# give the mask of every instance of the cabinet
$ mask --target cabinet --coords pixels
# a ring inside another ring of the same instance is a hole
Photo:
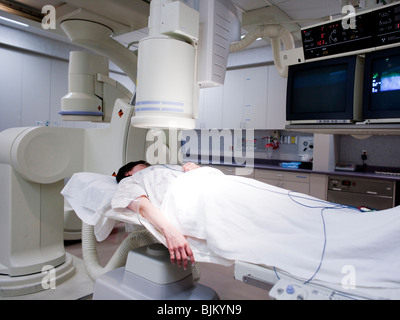
[[[327,175],[323,174],[316,174],[312,173],[310,177],[310,195],[316,198],[323,200],[327,200],[328,179]]]
[[[21,126],[34,126],[37,120],[42,120],[49,121],[51,78],[51,60],[46,57],[24,54],[22,61],[23,65],[22,84],[22,89],[21,104],[22,108],[21,117]]]
[[[286,126],[286,118],[287,82],[287,78],[281,77],[274,66],[270,66],[268,74],[268,90],[267,101],[266,128],[268,129],[285,130]]]
[[[224,86],[213,88],[200,89],[199,108],[199,116],[197,122],[197,129],[222,129],[226,128],[231,129],[285,129],[286,121],[286,91],[287,79],[281,77],[276,70],[275,66],[264,66],[260,67],[248,68],[227,71]]]
[[[310,174],[289,172],[281,171],[269,170],[255,169],[255,179],[259,181],[285,189],[302,193],[306,194],[310,194]]]
[[[285,189],[310,195],[321,200],[327,200],[328,178],[325,174],[294,172],[290,172],[283,170],[270,170],[247,168],[240,168],[240,176],[256,179],[256,180]],[[236,167],[232,166],[216,165],[210,165],[213,167],[221,171],[227,175],[239,175],[236,171]]]
[[[199,99],[199,116],[196,125],[197,129],[218,129],[222,128],[222,110],[224,90],[224,86],[217,86],[219,87],[208,88],[200,90]]]
[[[222,124],[223,128],[242,129],[259,129],[266,128],[267,102],[268,78],[269,67],[259,67],[257,68],[252,68],[229,71],[226,77],[223,104],[223,120]]]

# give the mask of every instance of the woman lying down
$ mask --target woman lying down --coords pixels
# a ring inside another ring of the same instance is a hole
[[[182,167],[173,165],[151,166],[142,161],[123,166],[117,174],[118,190],[112,200],[112,207],[117,210],[124,209],[124,215],[138,215],[150,224],[148,229],[168,247],[172,262],[187,267],[188,261],[221,262],[228,263],[237,260],[274,267],[306,281],[317,280],[343,285],[344,281],[357,287],[390,288],[400,288],[400,207],[381,211],[363,213],[357,209],[323,201],[310,196],[286,190],[243,177],[225,175],[216,169],[189,163]]]

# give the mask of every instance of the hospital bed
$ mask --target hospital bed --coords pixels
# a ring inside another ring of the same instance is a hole
[[[288,272],[277,268],[237,260],[233,262],[235,266],[234,278],[237,280],[269,291],[270,296],[275,299],[306,300],[356,300],[379,299],[400,299],[400,287],[394,288],[358,287],[346,280],[346,270],[344,270],[342,283],[332,283],[319,280],[309,280],[295,276]],[[104,221],[116,219],[137,226],[145,227],[157,238],[158,242],[162,241],[152,227],[137,215],[127,216],[114,211],[111,207],[111,199],[117,189],[117,185],[113,177],[89,173],[78,173],[71,180],[71,185],[67,184],[62,193],[66,197],[82,220],[93,224],[93,232],[100,240],[106,237],[111,230]],[[112,274],[104,276],[109,280],[100,280],[103,286],[110,287],[116,276]],[[211,263],[226,264],[226,259],[212,259]],[[147,234],[149,243],[156,240]],[[85,203],[78,201],[79,197],[86,199]],[[92,196],[90,200],[85,194]],[[291,263],[296,265],[296,260]],[[142,228],[140,232],[146,232]],[[102,270],[101,274],[107,273]]]

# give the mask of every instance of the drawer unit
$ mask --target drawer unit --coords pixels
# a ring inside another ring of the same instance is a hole
[[[215,168],[227,175],[236,175],[245,177],[250,178],[254,178],[254,168],[249,168],[239,167],[229,166],[215,165],[211,165],[211,167]]]
[[[382,210],[394,207],[395,205],[396,185],[394,181],[386,181],[374,179],[367,179],[355,177],[336,176],[329,177],[328,194],[328,201],[356,207],[360,207],[365,206],[373,209]]]
[[[287,181],[291,181],[305,183],[309,183],[310,181],[310,174],[302,173],[285,172],[285,171],[266,170],[256,169],[255,171],[255,175],[256,179],[270,179]]]
[[[255,179],[262,182],[279,187],[285,189],[294,191],[306,194],[309,194],[310,190],[310,174],[298,173],[281,171],[269,170],[255,169]]]

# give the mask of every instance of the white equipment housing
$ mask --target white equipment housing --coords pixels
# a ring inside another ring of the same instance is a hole
[[[75,270],[70,259],[66,260],[66,256],[63,244],[63,215],[64,201],[60,193],[64,185],[63,178],[79,169],[80,162],[71,161],[71,155],[82,153],[82,145],[70,141],[81,141],[81,136],[79,131],[72,132],[66,128],[36,127],[38,128],[16,128],[3,131],[0,136],[0,175],[1,179],[0,208],[0,262],[0,278],[1,296],[11,296],[36,292],[40,287],[43,276],[41,269],[47,265],[64,268],[63,272],[56,271],[61,278],[57,279],[57,283],[67,280],[74,274]]]
[[[195,128],[195,121],[193,117],[193,105],[195,101],[193,98],[197,89],[194,82],[195,76],[195,58],[196,52],[194,47],[184,42],[172,38],[162,37],[157,38],[154,37],[141,40],[139,49],[140,53],[139,58],[138,78],[136,102],[135,115],[132,119],[132,125],[137,127],[146,128],[169,128],[173,127],[191,129]]]
[[[102,121],[103,115],[102,89],[100,83],[96,81],[96,77],[97,73],[104,74],[108,74],[108,61],[107,57],[89,55],[84,52],[70,52],[69,75],[69,92],[66,96],[62,98],[62,111],[60,112],[63,120],[74,120],[97,121]]]
[[[13,128],[0,132],[0,190],[0,245],[0,295],[6,297],[28,294],[44,290],[42,284],[43,276],[42,269],[47,266],[54,267],[57,286],[72,277],[75,271],[70,255],[65,253],[63,233],[64,225],[64,199],[60,193],[64,186],[64,179],[71,177],[73,173],[83,171],[94,172],[111,175],[115,169],[121,167],[129,159],[139,160],[144,158],[144,146],[146,131],[130,127],[130,120],[134,110],[127,100],[117,99],[112,114],[112,119],[109,128],[101,129],[87,129],[52,127]]]
[[[219,300],[218,294],[212,289],[194,282],[191,265],[186,271],[171,264],[168,249],[161,244],[153,244],[148,246],[144,246],[129,252],[125,268],[118,268],[107,273],[99,277],[96,281],[93,297],[94,300]]]
[[[218,86],[224,83],[229,51],[231,42],[240,39],[240,24],[235,6],[228,0],[208,0],[199,1],[199,12],[193,9],[179,1],[165,0],[152,0],[150,8],[149,37],[140,41],[139,50],[137,92],[135,114],[132,120],[132,125],[141,128],[165,128],[194,129],[198,115],[199,88]]]
[[[132,93],[119,83],[109,77],[109,63],[107,57],[92,54],[82,51],[74,51],[70,53],[69,74],[69,93],[61,99],[62,107],[61,113],[63,121],[77,121],[110,122],[112,117],[111,113],[115,100],[120,97],[132,100]]]
[[[199,13],[195,10],[178,1],[174,2],[167,0],[156,0],[151,2],[150,7],[149,37],[141,40],[139,46],[137,89],[135,115],[132,119],[132,126],[144,128],[168,128],[195,129],[195,121],[194,104],[198,104],[198,87],[196,81],[197,58],[196,51],[199,29]]]
[[[241,24],[237,15],[237,10],[231,1],[227,0],[210,0],[206,1],[199,1],[200,21],[200,39],[198,48],[199,54],[198,81],[200,88],[205,88],[219,86],[224,84],[231,43],[235,41],[239,41],[241,36]]]

